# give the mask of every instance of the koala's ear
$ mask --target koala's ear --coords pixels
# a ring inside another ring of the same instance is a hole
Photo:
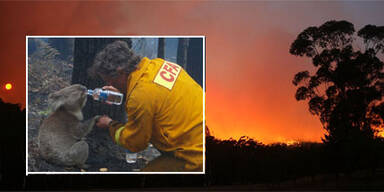
[[[59,94],[56,92],[54,93],[49,94],[48,99],[48,104],[51,111],[55,111],[63,104],[60,94]]]
[[[52,102],[58,99],[59,99],[59,93],[58,95],[56,91],[55,93],[52,93],[48,95],[48,102]]]

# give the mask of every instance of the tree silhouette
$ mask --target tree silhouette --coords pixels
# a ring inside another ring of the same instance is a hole
[[[298,101],[303,100],[308,100],[309,110],[311,114],[319,116],[324,128],[327,132],[322,140],[326,143],[333,144],[348,143],[353,142],[357,143],[372,140],[376,131],[382,130],[383,116],[383,109],[384,105],[381,99],[383,95],[384,85],[383,62],[380,58],[384,52],[384,27],[379,27],[372,25],[367,25],[360,30],[356,35],[353,24],[346,21],[329,21],[318,27],[309,27],[299,34],[296,40],[291,44],[290,53],[297,56],[305,56],[311,58],[313,65],[317,70],[312,76],[308,71],[303,71],[296,74],[293,80],[293,84],[298,87],[295,97]],[[360,48],[362,44],[364,47]]]
[[[0,189],[11,190],[19,189],[21,187],[26,184],[23,180],[25,169],[24,165],[25,163],[25,152],[26,148],[25,141],[25,136],[26,110],[21,108],[21,104],[13,104],[5,102],[0,98],[0,120],[6,124],[9,129],[8,130],[4,130],[0,137]]]

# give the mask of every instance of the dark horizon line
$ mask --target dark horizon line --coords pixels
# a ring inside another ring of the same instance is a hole
[[[23,110],[26,109],[26,105],[22,106],[24,105],[21,103],[13,103],[4,101],[4,99],[0,97],[0,103],[3,104],[16,105],[20,108],[19,109]]]

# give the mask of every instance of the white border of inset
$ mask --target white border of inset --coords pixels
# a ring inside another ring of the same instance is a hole
[[[205,103],[206,87],[205,76],[206,76],[205,72],[206,62],[205,50],[206,36],[179,36],[175,35],[169,36],[48,36],[50,35],[44,36],[28,36],[27,34],[26,39],[26,175],[33,174],[48,174],[46,175],[53,174],[51,175],[58,174],[79,174],[83,175],[90,174],[205,174],[205,152],[206,148],[205,143],[206,142],[205,135],[206,128],[205,113]],[[203,171],[201,172],[29,172],[28,169],[28,39],[30,38],[202,38],[203,40]]]

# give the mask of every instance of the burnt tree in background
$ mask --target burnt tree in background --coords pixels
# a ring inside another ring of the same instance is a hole
[[[93,79],[88,76],[87,71],[88,68],[93,65],[94,59],[97,53],[103,49],[106,45],[113,42],[117,40],[122,40],[127,41],[130,48],[133,45],[130,39],[103,38],[102,38],[79,38],[75,39],[74,46],[74,66],[72,74],[72,84],[81,84],[85,86],[89,89],[100,88],[107,84],[100,79]],[[107,105],[100,102],[96,101],[89,97],[87,103],[83,109],[84,119],[87,119],[95,115],[100,115],[105,114],[111,117],[112,119],[117,120],[124,122],[126,117],[125,116],[124,105],[117,106],[115,105]]]
[[[186,70],[191,77],[202,87],[203,87],[203,74],[204,76],[203,72],[203,39],[201,38],[190,38],[189,41],[187,59],[187,65]]]
[[[179,38],[178,40],[177,57],[177,63],[185,69],[187,68],[187,55],[188,51],[189,39],[187,38]]]
[[[158,41],[158,56],[156,57],[160,58],[165,59],[165,39],[163,38],[159,38]]]

